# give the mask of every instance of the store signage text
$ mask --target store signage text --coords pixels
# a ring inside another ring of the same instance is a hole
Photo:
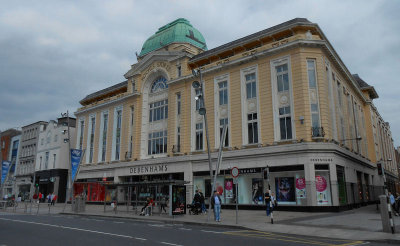
[[[152,165],[154,166],[149,166],[131,167],[130,169],[130,173],[133,174],[139,174],[152,173],[167,172],[168,168],[168,166],[166,165]]]
[[[255,173],[261,172],[260,171],[256,169],[258,168],[248,168],[246,169],[239,169],[240,174],[244,174]]]
[[[333,162],[333,158],[311,158],[310,161],[313,162]]]

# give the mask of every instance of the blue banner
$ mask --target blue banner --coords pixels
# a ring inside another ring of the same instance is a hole
[[[8,173],[10,165],[11,165],[11,163],[7,161],[2,161],[2,167],[1,180],[1,184],[3,184],[4,183]]]
[[[73,182],[75,181],[75,177],[81,160],[82,150],[76,149],[71,149],[71,181]]]

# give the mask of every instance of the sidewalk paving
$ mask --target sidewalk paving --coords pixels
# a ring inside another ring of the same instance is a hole
[[[395,217],[395,225],[398,226],[396,234],[386,233],[382,232],[382,225],[380,213],[376,209],[376,205],[371,205],[347,211],[339,212],[326,212],[322,213],[300,212],[278,211],[274,211],[274,224],[271,223],[264,210],[238,210],[238,224],[236,224],[236,210],[223,209],[221,216],[222,222],[215,222],[213,219],[213,214],[210,214],[210,221],[207,223],[207,215],[203,214],[197,215],[178,215],[171,217],[164,213],[160,215],[157,208],[152,216],[140,216],[138,212],[133,211],[131,206],[127,211],[127,207],[119,205],[116,214],[112,209],[110,205],[106,205],[106,213],[103,205],[91,205],[87,204],[85,212],[73,213],[69,203],[63,213],[64,204],[57,204],[49,209],[46,203],[39,207],[39,214],[67,214],[85,216],[95,216],[114,217],[132,219],[136,219],[169,223],[183,223],[216,226],[222,225],[234,228],[259,230],[260,231],[292,234],[306,236],[314,236],[341,239],[374,241],[387,242],[400,244],[400,217]],[[14,212],[19,213],[24,213],[22,206]],[[36,214],[38,210],[36,205],[32,210],[32,214]],[[6,212],[13,212],[11,208]]]

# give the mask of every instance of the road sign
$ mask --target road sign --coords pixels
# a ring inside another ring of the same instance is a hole
[[[239,175],[239,169],[237,167],[233,167],[231,170],[231,174],[233,178],[237,178]]]

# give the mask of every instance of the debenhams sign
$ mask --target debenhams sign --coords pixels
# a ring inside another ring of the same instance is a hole
[[[160,173],[167,172],[168,170],[168,166],[164,164],[160,164],[162,165],[143,166],[133,167],[129,168],[129,172],[132,174],[145,174]]]

